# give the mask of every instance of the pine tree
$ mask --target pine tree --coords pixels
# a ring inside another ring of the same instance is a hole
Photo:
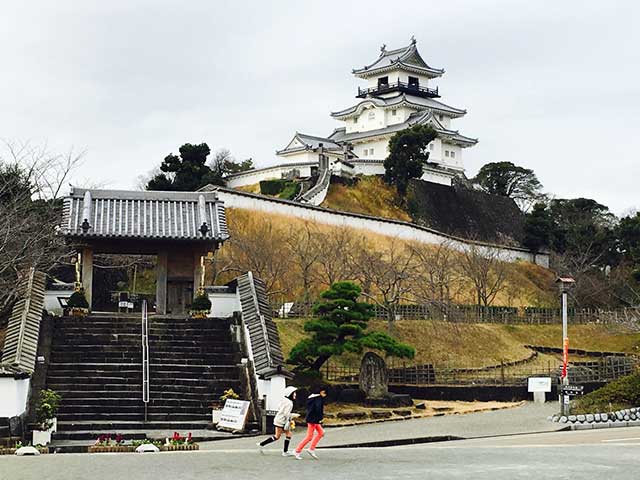
[[[408,345],[399,342],[383,332],[366,332],[367,324],[373,314],[373,305],[358,301],[361,291],[360,287],[352,282],[343,281],[333,283],[329,289],[321,293],[322,300],[314,305],[313,312],[319,317],[305,322],[304,329],[312,335],[296,344],[291,351],[288,362],[303,370],[307,369],[319,371],[323,364],[333,355],[339,355],[345,352],[361,353],[365,347],[382,351],[389,355],[404,358],[414,358],[416,349]]]

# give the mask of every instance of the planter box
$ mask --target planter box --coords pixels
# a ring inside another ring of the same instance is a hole
[[[196,443],[192,443],[190,444],[168,445],[164,445],[161,447],[161,451],[186,451],[199,450],[199,445]]]
[[[16,450],[16,448],[0,448],[0,455],[14,455]]]
[[[57,431],[57,418],[51,419],[52,425],[48,430],[40,430],[34,429],[32,432],[32,444],[45,446],[51,442],[51,437],[53,433]]]
[[[208,317],[209,313],[209,311],[190,311],[190,314],[191,318],[198,319],[204,319]]]
[[[95,445],[89,447],[88,450],[89,453],[121,453],[134,452],[134,447],[130,445],[117,445],[107,446]]]

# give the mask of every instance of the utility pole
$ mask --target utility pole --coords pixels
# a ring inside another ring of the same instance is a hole
[[[561,292],[562,314],[562,331],[563,339],[562,343],[563,347],[563,362],[561,378],[562,378],[562,385],[569,385],[568,365],[569,353],[568,320],[568,292],[570,288],[576,281],[570,277],[561,277],[556,280]],[[570,413],[569,395],[561,390],[560,396],[561,411],[561,415],[568,416]]]

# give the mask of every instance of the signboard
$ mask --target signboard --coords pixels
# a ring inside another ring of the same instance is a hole
[[[244,429],[247,419],[250,402],[241,400],[227,399],[221,412],[220,420],[217,425],[218,428],[222,428],[234,431],[240,431]]]
[[[528,392],[551,392],[551,388],[552,382],[550,377],[529,377],[528,380]]]
[[[560,388],[562,394],[569,396],[582,395],[584,390],[584,386],[580,385],[561,385]]]

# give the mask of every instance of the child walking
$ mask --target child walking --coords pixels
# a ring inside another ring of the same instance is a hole
[[[292,435],[291,428],[293,419],[299,416],[292,413],[293,407],[293,402],[296,397],[296,387],[289,386],[284,389],[284,397],[281,403],[274,419],[275,433],[274,435],[257,444],[261,453],[264,446],[265,446],[280,439],[283,433],[285,434],[284,446],[282,456],[291,456],[292,454],[288,450]]]
[[[307,423],[307,435],[299,444],[295,450],[295,459],[302,460],[301,453],[305,446],[310,442],[312,442],[307,451],[312,458],[319,459],[315,451],[317,445],[324,435],[324,430],[321,424],[323,420],[323,410],[325,398],[327,396],[326,387],[322,386],[315,389],[315,393],[311,394],[308,398],[306,407],[307,407],[306,421]]]

